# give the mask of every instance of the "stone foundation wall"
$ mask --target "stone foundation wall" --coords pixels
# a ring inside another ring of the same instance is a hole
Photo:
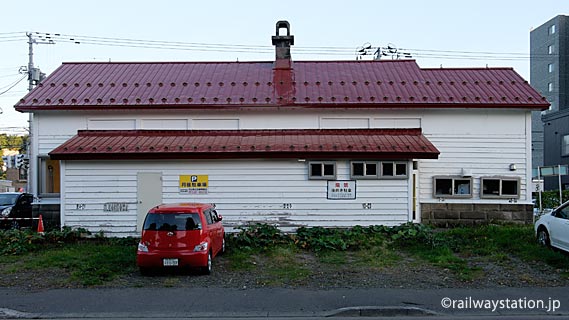
[[[508,223],[529,224],[533,223],[533,206],[525,204],[470,204],[436,203],[434,204],[421,204],[422,219],[422,223],[442,227],[479,225],[493,223]]]

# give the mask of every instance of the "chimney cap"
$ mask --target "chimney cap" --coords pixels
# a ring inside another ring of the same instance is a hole
[[[272,43],[273,45],[277,45],[283,43],[285,43],[287,46],[294,45],[294,36],[290,36],[290,24],[288,21],[284,20],[279,20],[276,24],[276,29],[275,36],[272,36]],[[286,35],[280,35],[280,29],[284,29],[282,28],[286,29]]]

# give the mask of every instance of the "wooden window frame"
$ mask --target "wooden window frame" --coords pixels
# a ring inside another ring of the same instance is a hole
[[[497,176],[491,176],[487,177],[480,177],[480,199],[519,199],[521,195],[521,180],[519,177]],[[499,185],[498,194],[492,194],[484,193],[485,182],[490,180],[499,181]],[[509,194],[503,195],[503,181],[516,181],[517,185],[516,195]]]
[[[337,165],[335,161],[309,161],[308,164],[308,179],[311,180],[334,180],[336,179],[337,171]],[[321,166],[321,175],[317,176],[313,175],[312,169],[313,165],[317,165],[320,164]],[[334,170],[333,175],[326,175],[325,172],[325,166],[328,165],[332,165]]]
[[[473,181],[472,177],[452,176],[433,176],[433,198],[458,198],[465,199],[473,197]],[[451,190],[450,188],[451,193],[447,194],[437,194],[437,180],[451,180]],[[456,181],[465,180],[469,181],[469,193],[467,194],[455,193],[456,188],[457,190]]]

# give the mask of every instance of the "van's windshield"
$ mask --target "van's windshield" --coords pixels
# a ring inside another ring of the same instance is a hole
[[[158,231],[182,231],[197,230],[201,229],[200,220],[198,213],[170,213],[166,214],[154,213],[152,214],[148,214],[145,220],[144,225],[144,230]]]

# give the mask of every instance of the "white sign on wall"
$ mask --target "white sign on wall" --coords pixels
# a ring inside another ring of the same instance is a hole
[[[327,199],[334,200],[351,200],[356,199],[356,181],[350,180],[341,180],[337,181],[329,180],[327,183]]]

